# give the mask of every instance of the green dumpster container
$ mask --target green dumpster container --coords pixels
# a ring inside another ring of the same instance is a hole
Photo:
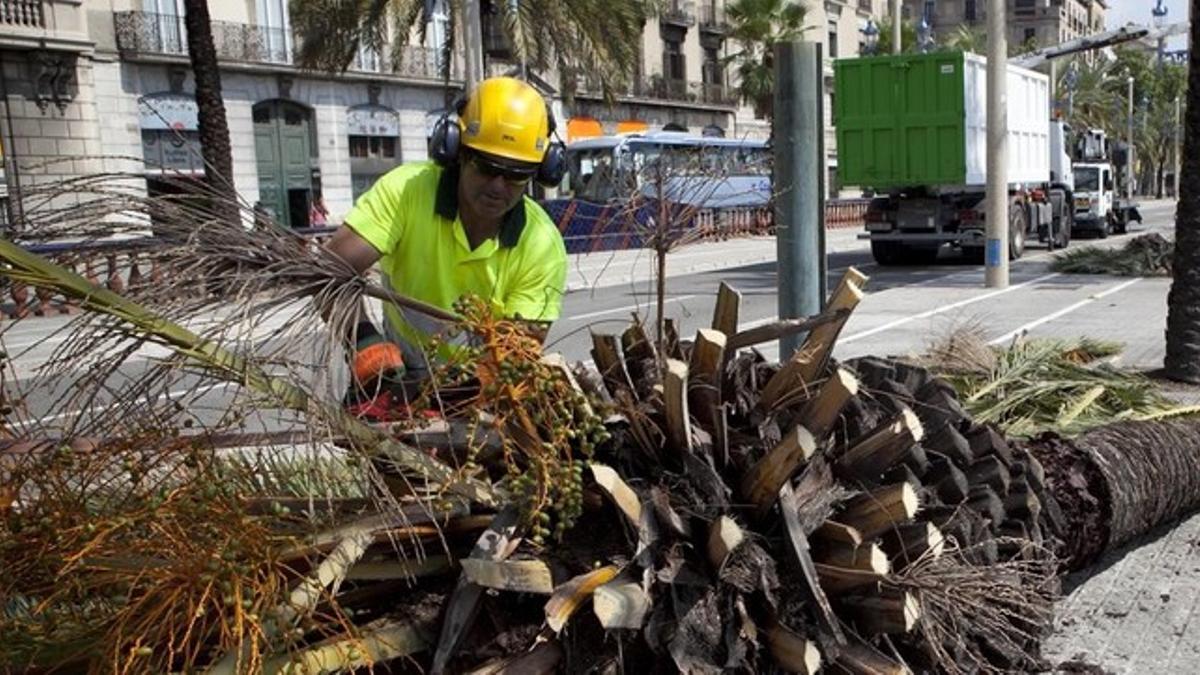
[[[974,186],[986,183],[986,59],[977,55],[960,52],[940,52],[836,60],[834,116],[837,136],[839,176],[844,184],[881,189],[921,186]],[[1008,66],[1009,183],[1045,182],[1049,176],[1049,121],[1048,79],[1039,72]]]

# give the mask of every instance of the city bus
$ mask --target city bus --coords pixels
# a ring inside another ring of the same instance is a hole
[[[713,236],[745,234],[747,228],[765,231],[769,227],[771,194],[771,150],[765,141],[730,139],[664,131],[587,138],[567,145],[568,170],[559,197],[542,202],[562,232],[570,253],[643,247],[646,231],[658,212],[659,199],[665,200],[676,213],[686,212],[688,216],[680,226],[713,228]]]

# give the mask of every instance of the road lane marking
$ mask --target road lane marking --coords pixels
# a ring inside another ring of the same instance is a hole
[[[838,344],[849,343],[896,327],[917,320],[930,317],[1014,291],[1060,276],[1060,273],[1051,273],[1025,282],[946,305],[914,315],[895,320],[873,328],[840,338]]]
[[[583,320],[613,313],[637,310],[644,308],[648,308],[654,305],[653,299],[646,302],[622,307],[582,314],[577,314],[565,317],[567,321],[572,321]],[[679,302],[697,297],[696,295],[684,295],[665,299],[665,303]]]
[[[1039,326],[1043,325],[1077,310],[1100,299],[1129,287],[1144,279],[1139,277],[1125,282],[1097,294],[1093,295],[1057,311],[1025,324],[999,337],[989,341],[989,345],[997,345],[1009,341],[1014,337]]]
[[[231,386],[237,384],[232,382],[219,382],[203,386],[185,390],[170,391],[157,397],[156,402],[163,400],[169,399],[178,394],[203,394],[215,389]],[[117,407],[115,403],[93,408],[83,409],[64,412],[30,420],[35,423],[42,423],[67,417],[78,415],[85,412],[103,412]]]

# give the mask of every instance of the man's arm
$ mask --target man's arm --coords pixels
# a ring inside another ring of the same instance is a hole
[[[358,274],[363,274],[382,257],[378,250],[359,234],[346,225],[342,225],[335,232],[331,239],[325,245],[325,249],[348,263]]]
[[[354,269],[356,274],[364,274],[379,258],[379,251],[358,233],[343,224],[325,244],[325,250],[340,258]],[[365,304],[360,302],[354,321],[347,322],[350,332],[347,336],[348,345],[354,345],[356,327],[367,316]],[[327,324],[334,307],[325,306],[320,314]]]

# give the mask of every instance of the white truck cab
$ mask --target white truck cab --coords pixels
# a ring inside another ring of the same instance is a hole
[[[1078,231],[1088,231],[1095,232],[1101,237],[1107,237],[1114,227],[1114,183],[1112,166],[1106,162],[1093,162],[1089,163],[1077,163],[1073,166],[1074,188],[1074,228]]]

